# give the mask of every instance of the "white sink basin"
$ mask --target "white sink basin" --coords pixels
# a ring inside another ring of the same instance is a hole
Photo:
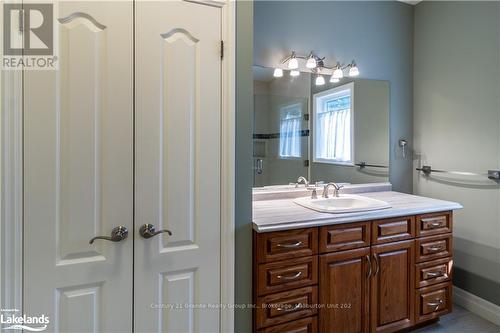
[[[362,196],[356,195],[342,194],[336,197],[312,199],[309,197],[295,199],[294,202],[302,206],[316,211],[330,213],[350,213],[367,211],[384,209],[392,207],[387,202]]]

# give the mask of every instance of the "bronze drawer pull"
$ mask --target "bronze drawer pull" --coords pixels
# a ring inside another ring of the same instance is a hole
[[[279,311],[288,312],[295,311],[301,308],[302,308],[302,303],[298,303],[291,307],[284,307],[286,308],[278,307],[277,310]]]
[[[290,243],[284,244],[279,243],[278,242],[277,247],[288,248],[295,248],[300,246],[301,244],[302,246],[302,241],[298,241],[298,242],[291,244]]]
[[[440,246],[430,246],[428,249],[429,251],[436,252],[440,251],[444,249],[442,245],[438,245]]]
[[[442,227],[441,223],[439,222],[432,222],[434,223],[430,223],[429,226],[430,229],[434,229]]]
[[[442,271],[437,271],[439,272],[431,272],[427,273],[427,276],[432,278],[439,277],[443,276],[444,275]]]
[[[290,275],[278,275],[277,277],[278,279],[289,280],[293,280],[298,278],[302,275],[302,271],[298,271],[296,274]]]
[[[437,310],[441,304],[442,305],[444,303],[442,299],[438,299],[440,300],[436,300],[428,302],[427,303],[428,306],[435,307],[435,310]]]

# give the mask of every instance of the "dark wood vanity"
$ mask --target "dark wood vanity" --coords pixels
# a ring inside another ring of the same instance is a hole
[[[409,329],[434,320],[452,311],[452,211],[429,214],[280,231],[259,233],[254,231],[253,240],[253,294],[256,307],[254,311],[254,333],[312,333],[323,332],[342,333],[395,332]]]

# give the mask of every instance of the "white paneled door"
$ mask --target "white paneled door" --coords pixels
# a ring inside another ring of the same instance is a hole
[[[132,324],[132,264],[133,248],[132,235],[120,242],[97,240],[90,246],[89,240],[96,236],[109,236],[113,227],[122,226],[133,232],[133,41],[133,4],[129,2],[77,2],[56,2],[59,36],[59,71],[25,70],[24,78],[24,311],[31,315],[46,315],[50,317],[49,332],[129,332]]]
[[[57,3],[56,17],[59,36],[59,71],[25,70],[24,75],[24,268],[23,300],[24,312],[29,315],[47,315],[50,319],[48,332],[218,332],[220,327],[218,306],[220,301],[221,65],[220,51],[221,31],[221,9],[215,6],[179,1],[66,1]]]
[[[137,2],[136,7],[136,206],[135,224],[136,233],[143,224],[152,224],[158,231],[167,229],[173,234],[163,233],[149,238],[137,237],[135,241],[135,330],[147,332],[217,332],[219,328],[220,266],[220,184],[221,62],[220,46],[221,36],[221,8],[185,2],[160,2]]]

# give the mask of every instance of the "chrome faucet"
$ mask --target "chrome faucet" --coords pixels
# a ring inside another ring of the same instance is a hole
[[[339,197],[339,190],[345,186],[339,185],[333,182],[329,182],[328,184],[324,186],[324,188],[322,196],[324,198],[329,198],[328,192],[330,187],[333,187],[334,189],[333,196],[335,197]]]
[[[308,181],[305,177],[301,176],[297,179],[296,187],[298,187],[298,185],[302,183],[304,184],[306,188],[309,186],[309,182]]]

